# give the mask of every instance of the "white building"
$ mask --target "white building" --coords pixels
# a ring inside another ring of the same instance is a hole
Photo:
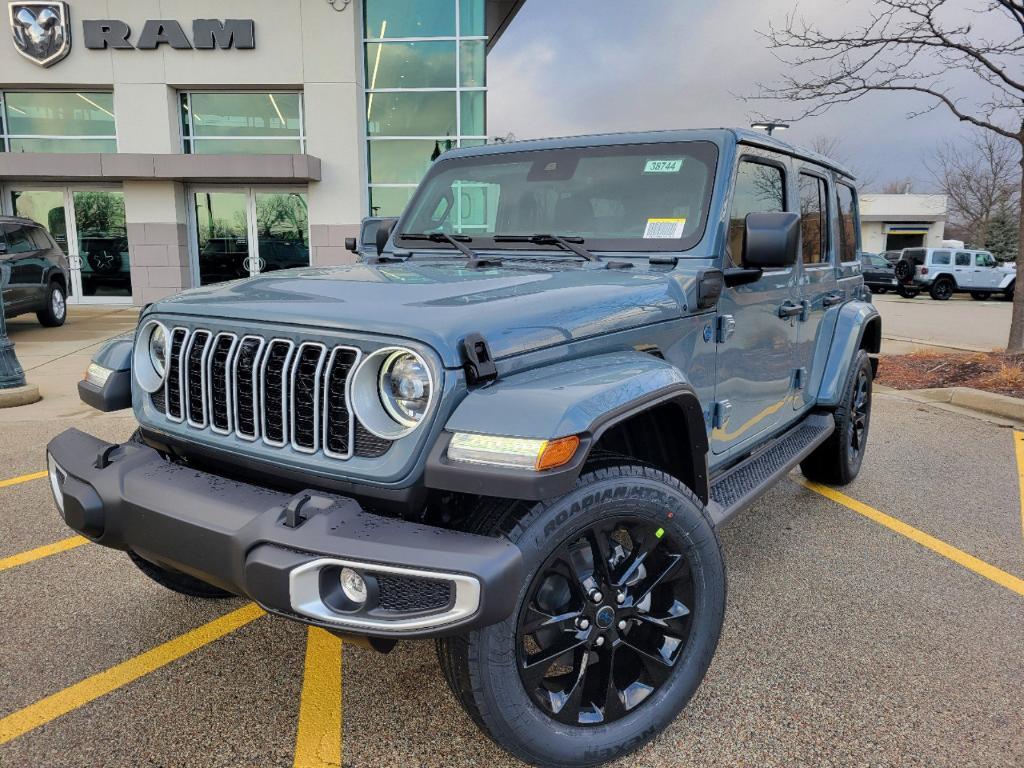
[[[860,210],[862,237],[862,248],[864,252],[875,253],[912,247],[939,247],[943,241],[947,212],[947,197],[940,194],[909,194],[864,194],[860,196]]]

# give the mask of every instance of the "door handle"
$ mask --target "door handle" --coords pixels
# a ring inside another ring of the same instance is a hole
[[[790,301],[786,301],[779,307],[778,314],[780,318],[785,319],[804,316],[805,308],[805,304],[803,303],[797,304]]]
[[[843,302],[846,300],[846,296],[845,292],[835,293],[826,295],[823,300],[823,307],[829,307]]]

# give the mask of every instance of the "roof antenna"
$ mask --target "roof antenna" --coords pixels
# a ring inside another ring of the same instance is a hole
[[[756,122],[751,124],[751,128],[765,130],[770,137],[775,129],[781,131],[789,128],[790,124],[774,121],[768,122]]]

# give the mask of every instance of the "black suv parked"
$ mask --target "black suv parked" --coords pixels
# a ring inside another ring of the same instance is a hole
[[[0,285],[3,291],[4,314],[8,318],[35,311],[41,325],[53,327],[63,325],[66,318],[66,300],[69,282],[69,270],[67,258],[45,229],[31,220],[12,217],[0,217]]]

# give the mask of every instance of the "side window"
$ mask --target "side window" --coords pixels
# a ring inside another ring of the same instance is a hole
[[[948,266],[951,262],[951,254],[947,251],[935,251],[932,256],[932,264],[936,266]]]
[[[971,266],[971,257],[969,253],[959,252],[955,255],[955,266]]]
[[[856,260],[856,254],[859,249],[859,233],[857,203],[855,190],[847,184],[841,183],[836,185],[838,204],[839,226],[839,249],[840,261],[845,262]]]
[[[5,228],[8,247],[8,253],[12,254],[30,252],[36,250],[35,246],[29,238],[27,228],[21,225],[6,225]]]
[[[738,167],[729,225],[728,248],[730,258],[735,265],[741,263],[746,216],[751,213],[784,212],[786,208],[784,171],[779,167],[765,163],[748,160],[742,160]]]
[[[40,227],[29,227],[27,229],[30,237],[37,250],[49,250],[53,247],[45,231]]]
[[[996,266],[995,258],[991,254],[986,252],[987,253],[980,253],[976,255],[976,264],[980,267],[992,267]]]
[[[829,260],[828,242],[829,238],[827,188],[824,179],[808,174],[800,174],[799,179],[800,208],[802,243],[802,259],[805,264],[820,264]]]

